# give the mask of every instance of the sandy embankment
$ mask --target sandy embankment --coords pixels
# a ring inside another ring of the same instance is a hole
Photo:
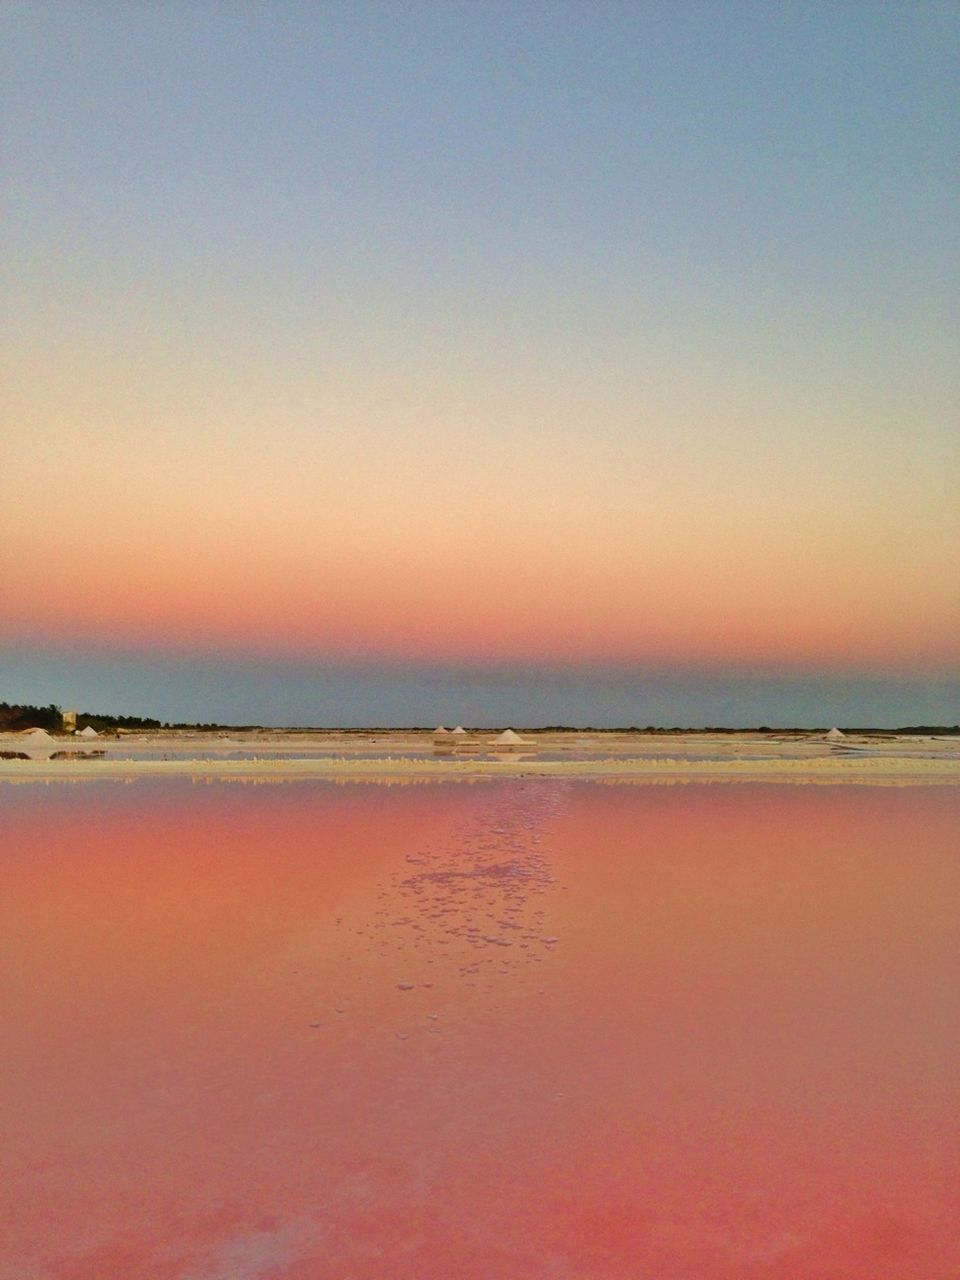
[[[849,738],[839,747],[814,736],[739,735],[533,734],[527,752],[498,754],[493,760],[475,758],[490,751],[490,734],[475,734],[471,751],[434,753],[431,733],[262,731],[223,735],[161,733],[98,738],[85,746],[101,754],[88,755],[74,738],[59,739],[53,749],[32,753],[29,759],[0,759],[0,780],[19,781],[176,776],[234,779],[326,778],[343,781],[473,779],[488,777],[575,777],[637,782],[726,780],[792,782],[960,784],[960,740],[941,738]],[[26,744],[20,735],[0,735],[0,752],[23,752]],[[52,759],[53,751],[78,752],[74,759]],[[150,752],[155,758],[130,760],[129,755]],[[251,759],[228,759],[239,751],[255,756]],[[324,753],[324,758],[304,758],[304,752]],[[419,757],[392,754],[414,751]],[[162,758],[173,752],[185,758]]]

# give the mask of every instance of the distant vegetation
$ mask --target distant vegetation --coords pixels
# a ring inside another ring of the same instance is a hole
[[[915,726],[903,726],[893,730],[881,730],[857,728],[848,728],[845,732],[855,734],[880,733],[888,732],[903,735],[941,736],[948,735],[960,735],[960,725],[917,725]]]
[[[54,704],[44,707],[28,705],[13,705],[0,701],[0,731],[11,732],[38,727],[51,731],[59,731],[62,726],[62,710]]]
[[[163,722],[156,718],[85,712],[77,712],[77,729],[91,727],[99,732],[114,730],[149,730],[166,729],[212,731],[256,729],[263,727],[256,725],[225,725],[213,722]],[[63,712],[59,705],[53,704],[43,707],[27,704],[10,704],[0,701],[0,732],[13,732],[35,728],[42,728],[55,733],[63,730]]]
[[[77,729],[91,727],[99,731],[119,728],[130,729],[158,729],[164,726],[158,719],[129,716],[113,716],[104,714],[84,713],[78,713],[77,720]]]
[[[234,724],[230,725],[213,722],[200,722],[196,723],[180,722],[164,723],[163,728],[172,730],[213,731],[223,731],[240,732],[254,730],[262,730],[264,726],[251,724],[239,725]]]
[[[522,732],[651,734],[666,735],[707,733],[714,734],[760,733],[793,734],[825,733],[827,727],[772,728],[766,725],[747,727],[709,726],[702,728],[664,727],[652,725],[641,727],[634,725],[605,729],[592,726],[582,727],[560,724],[520,728]],[[162,722],[155,718],[80,712],[77,716],[77,729],[91,727],[98,731],[166,729],[204,731],[237,731],[261,729],[261,725],[229,725],[213,722]],[[41,727],[50,732],[61,732],[63,724],[61,707],[55,704],[40,706],[0,702],[0,732],[13,732]],[[913,725],[890,729],[839,726],[845,733],[881,735],[960,735],[960,725]],[[366,735],[387,732],[430,732],[430,726],[385,726],[361,728],[351,727],[334,728],[327,726],[296,730],[302,732],[333,732]],[[491,732],[488,728],[474,728],[472,732]]]
[[[34,728],[42,728],[51,732],[60,732],[63,726],[62,708],[54,703],[44,707],[27,704],[10,704],[0,701],[0,730],[9,732]],[[77,715],[77,728],[92,727],[98,731],[115,728],[136,729],[157,729],[163,727],[158,719],[131,716],[114,716],[106,714],[84,712]]]
[[[650,725],[645,727],[629,726],[602,728],[591,726],[578,727],[560,724],[543,726],[539,728],[525,728],[522,732],[589,733],[652,734],[657,735],[700,734],[734,735],[747,733],[787,735],[807,735],[813,733],[826,733],[830,726],[799,727],[772,727],[767,725],[739,727],[719,726],[707,726],[700,728],[666,727]],[[838,726],[844,733],[855,735],[920,735],[927,736],[960,735],[960,725],[920,725],[891,728],[863,727],[850,727]]]

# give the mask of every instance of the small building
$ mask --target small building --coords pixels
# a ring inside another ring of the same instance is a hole
[[[76,732],[77,724],[78,711],[74,709],[71,710],[66,710],[62,712],[62,727],[64,732],[71,733]]]

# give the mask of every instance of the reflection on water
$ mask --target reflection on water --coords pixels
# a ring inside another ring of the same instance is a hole
[[[469,986],[477,986],[495,975],[517,977],[524,966],[541,963],[543,950],[553,947],[557,939],[544,932],[545,909],[536,902],[556,881],[539,847],[541,827],[558,809],[558,793],[517,787],[504,793],[496,812],[496,826],[485,815],[460,834],[452,848],[427,847],[405,856],[406,870],[395,872],[377,897],[383,904],[376,912],[375,931],[380,935],[379,948],[395,947],[399,951],[422,951],[428,968],[436,963],[451,972],[453,964]],[[400,983],[400,989],[410,989],[412,984]]]
[[[426,1277],[508,1280],[946,1280],[960,1273],[957,1221],[960,877],[955,851],[960,795],[954,788],[633,787],[534,779],[392,788],[305,782],[252,787],[150,780],[0,790],[4,1061],[0,1098],[6,1120],[0,1167],[1,1280],[421,1280]]]

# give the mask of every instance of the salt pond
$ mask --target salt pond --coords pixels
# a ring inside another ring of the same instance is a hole
[[[960,788],[692,784],[673,786],[557,779],[255,783],[153,779],[0,786],[4,1062],[0,1280],[454,1280],[681,1280],[945,1280],[960,1273],[958,1180],[960,912]]]

